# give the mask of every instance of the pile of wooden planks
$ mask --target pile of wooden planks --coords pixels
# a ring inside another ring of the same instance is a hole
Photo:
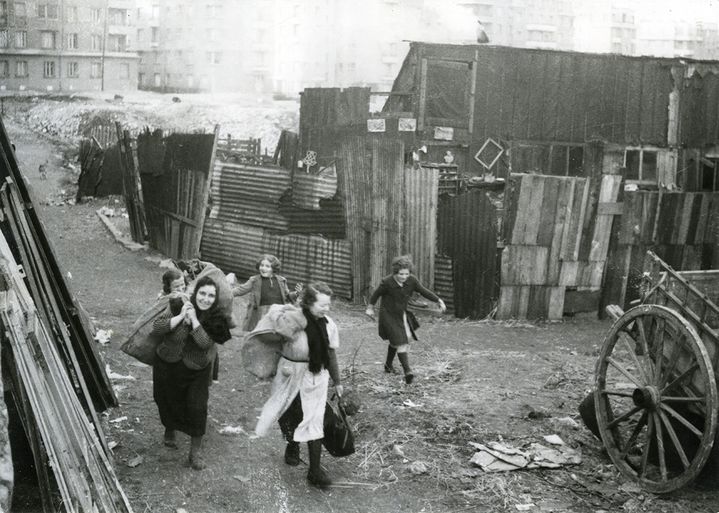
[[[609,246],[613,216],[618,213],[617,201],[622,180],[620,175],[603,175],[597,189],[592,189],[591,179],[582,177],[562,177],[513,173],[508,191],[510,208],[506,222],[507,230],[507,243],[502,254],[500,295],[497,315],[499,319],[516,318],[533,318],[560,319],[562,315],[581,307],[573,302],[588,301],[596,310]]]
[[[12,351],[17,381],[11,389],[22,398],[22,407],[26,412],[24,424],[33,423],[33,431],[39,438],[31,442],[34,452],[43,450],[44,454],[39,460],[47,459],[66,512],[83,511],[128,512],[132,509],[114,473],[112,463],[97,433],[98,426],[89,421],[78,398],[51,334],[41,320],[29,291],[25,285],[23,272],[16,262],[5,238],[0,234],[0,325]],[[41,488],[44,509],[53,510],[53,502],[47,481]],[[45,475],[43,480],[49,480],[48,467],[40,469]]]
[[[117,399],[95,346],[88,316],[71,293],[34,206],[30,192],[18,167],[13,148],[0,119],[0,313],[3,379],[32,451],[39,484],[39,494],[45,511],[57,511],[56,490],[60,494],[63,508],[68,511],[131,511],[130,506],[113,472],[110,454],[97,413],[117,404]]]

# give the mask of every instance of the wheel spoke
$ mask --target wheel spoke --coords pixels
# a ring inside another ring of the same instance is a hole
[[[647,421],[647,413],[648,412],[644,411],[641,416],[634,428],[628,440],[627,441],[624,449],[621,453],[621,459],[625,459],[628,453],[640,434],[641,430]]]
[[[617,390],[608,389],[601,392],[604,395],[609,395],[625,397],[632,398],[633,396],[632,392],[628,392]]]
[[[648,459],[649,451],[653,437],[654,432],[653,421],[653,416],[648,416],[648,426],[646,438],[646,442],[644,446],[642,451],[642,455],[640,471],[640,477],[642,477],[646,474],[646,470]]]
[[[663,394],[681,382],[682,380],[691,375],[697,370],[699,369],[698,361],[681,374],[676,378],[669,384],[664,387],[661,392]]]
[[[645,357],[649,358],[650,354],[648,344],[648,340],[646,336],[646,333],[643,321],[643,318],[638,318],[635,322],[637,326],[639,334],[639,339],[641,346],[642,353]]]
[[[618,417],[614,418],[607,426],[608,429],[611,429],[622,422],[623,422],[641,410],[642,408],[636,406],[624,414],[623,414]]]
[[[685,418],[675,410],[669,406],[665,404],[661,404],[661,408],[678,421],[699,438],[703,438],[703,433],[692,424]]]
[[[619,333],[619,335],[626,335],[621,338],[628,352],[642,379],[646,384],[650,383],[650,379],[641,363],[640,362],[636,353],[636,349],[631,347],[631,345],[627,339],[632,337],[629,333],[625,331]],[[641,325],[637,320],[634,324]]]
[[[663,434],[662,426],[657,413],[653,411],[652,415],[656,429],[655,433],[657,442],[657,450],[659,461],[661,477],[663,481],[667,481],[666,457],[664,449]]]
[[[666,415],[663,411],[659,410],[658,413],[659,417],[666,428],[666,430],[682,462],[684,469],[687,469],[690,465],[690,463],[674,429],[670,421]]]
[[[610,356],[606,356],[606,361],[618,370],[622,374],[634,384],[639,388],[643,388],[645,386],[641,382],[626,369],[625,369],[623,365]]]
[[[693,397],[662,397],[662,401],[667,402],[682,402],[687,403],[700,402],[704,402],[706,399],[706,397],[697,397],[691,396]]]
[[[654,338],[656,342],[655,345],[655,351],[654,358],[655,356],[654,375],[654,382],[657,383],[659,382],[663,359],[664,341],[665,328],[663,319],[661,322],[661,329],[660,326],[660,322],[661,321],[657,320],[657,325],[656,329],[657,333]]]

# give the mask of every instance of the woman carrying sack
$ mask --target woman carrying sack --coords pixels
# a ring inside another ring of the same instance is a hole
[[[323,426],[330,376],[333,382],[336,394],[341,397],[343,391],[335,352],[339,346],[339,336],[337,326],[327,315],[330,309],[332,291],[324,282],[315,282],[304,287],[300,295],[301,312],[304,318],[303,326],[282,343],[280,360],[272,385],[271,395],[263,407],[255,431],[260,436],[265,436],[277,421],[287,442],[284,458],[287,465],[296,466],[300,461],[300,442],[307,442],[310,462],[307,479],[310,484],[323,489],[331,484],[331,480],[321,467],[322,440],[324,436]]]
[[[393,274],[383,278],[380,284],[371,296],[365,313],[374,319],[375,315],[374,305],[381,297],[378,326],[379,336],[384,340],[388,341],[387,355],[384,370],[388,373],[396,373],[392,362],[397,354],[403,369],[405,382],[410,385],[413,381],[414,375],[410,368],[408,355],[410,339],[418,340],[415,331],[419,326],[413,314],[407,311],[408,302],[415,291],[427,299],[438,303],[442,312],[446,312],[446,307],[443,301],[434,293],[422,285],[411,273],[414,265],[408,256],[399,256],[394,259],[391,265]]]

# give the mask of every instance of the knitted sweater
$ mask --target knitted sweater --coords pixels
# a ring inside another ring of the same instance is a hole
[[[162,360],[168,363],[175,363],[181,361],[190,369],[201,370],[214,361],[217,351],[215,343],[201,325],[194,330],[182,321],[174,330],[170,330],[171,313],[165,312],[156,318],[153,324],[152,334],[161,339],[156,351],[157,356]]]

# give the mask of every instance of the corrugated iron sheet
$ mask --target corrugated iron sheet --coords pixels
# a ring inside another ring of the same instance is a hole
[[[421,168],[417,169],[407,168],[405,172],[404,252],[412,255],[415,266],[415,274],[421,282],[430,288],[434,287],[435,279],[435,262],[437,227],[437,208],[439,173],[437,168]]]
[[[352,284],[350,246],[347,240],[328,240],[322,237],[305,235],[282,235],[257,227],[207,218],[205,223],[201,251],[202,259],[213,262],[225,272],[234,272],[241,277],[248,277],[256,273],[255,264],[257,257],[264,253],[275,254],[282,262],[282,274],[292,282],[325,281],[339,297],[351,299]]]
[[[452,264],[452,259],[446,256],[436,255],[434,260],[435,264],[434,271],[434,291],[445,303],[448,313],[454,313],[454,286]]]
[[[343,139],[339,147],[338,174],[338,183],[345,206],[348,239],[352,248],[353,297],[358,300],[369,294],[390,271],[391,260],[401,252],[403,240],[404,166],[403,162],[404,146],[400,140],[365,136],[350,136]]]
[[[496,216],[495,208],[483,191],[476,190],[457,196],[443,196],[440,200],[438,212],[438,229],[439,253],[452,257],[454,283],[455,311],[457,316],[478,319],[486,317],[494,307],[494,300],[497,296],[496,227],[494,220]]]
[[[211,193],[212,197],[212,210],[210,217],[222,221],[233,221],[247,225],[283,231],[288,229],[287,219],[279,213],[278,207],[280,198],[290,188],[291,182],[290,170],[279,167],[268,167],[216,162],[213,173]]]
[[[295,206],[309,210],[320,210],[319,203],[321,199],[326,199],[334,197],[337,191],[337,175],[335,166],[333,165],[322,170],[319,174],[309,173],[299,170],[295,171],[292,180],[292,201]]]

